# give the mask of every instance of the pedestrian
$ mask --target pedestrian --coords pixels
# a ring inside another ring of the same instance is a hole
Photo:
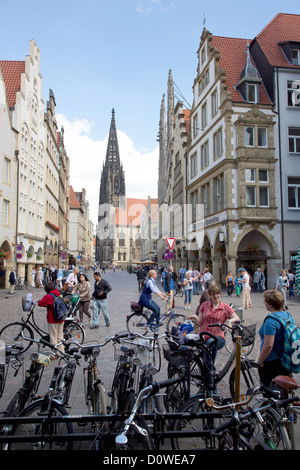
[[[72,271],[68,276],[66,280],[66,292],[70,294],[74,288],[74,287],[78,282],[78,280],[79,268],[75,266]]]
[[[291,269],[289,269],[287,274],[289,282],[289,297],[294,297],[294,294],[293,287],[295,283],[295,275]]]
[[[224,330],[218,326],[208,326],[220,323],[224,324],[225,322],[234,323],[240,320],[238,316],[230,306],[222,302],[221,301],[221,292],[219,287],[215,284],[208,287],[208,292],[210,300],[203,302],[197,315],[188,316],[187,319],[190,319],[196,323],[196,325],[200,327],[198,331],[199,333],[204,332],[210,333],[217,337],[217,342],[213,347],[211,351],[211,357],[206,354],[206,360],[207,364],[210,369],[214,368],[215,359],[218,351],[224,347],[225,341]],[[208,336],[205,336],[206,345],[214,341],[212,338]]]
[[[79,277],[79,281],[75,286],[72,292],[72,294],[78,293],[80,299],[79,302],[78,306],[79,314],[79,319],[82,324],[83,324],[83,314],[85,314],[91,321],[91,315],[89,311],[90,303],[90,291],[91,287],[90,282],[87,277],[84,273],[80,273]]]
[[[41,287],[43,286],[44,278],[44,272],[42,268],[43,267],[40,267],[37,273],[37,280],[36,285],[37,287]]]
[[[9,282],[10,286],[9,290],[9,294],[13,295],[14,294],[15,286],[17,281],[16,276],[15,267],[12,267],[11,271],[9,275]]]
[[[246,268],[240,268],[239,272],[241,273],[242,279],[242,308],[244,309],[251,308],[251,298],[250,294],[251,292],[250,281],[250,277],[248,273],[245,269]]]
[[[285,269],[282,269],[277,281],[275,289],[282,293],[284,300],[285,309],[287,310],[288,308],[287,304],[287,300],[286,296],[287,290],[289,286],[289,281]]]
[[[240,295],[241,290],[242,286],[242,280],[240,275],[238,273],[234,280],[234,284],[236,289],[236,296],[239,297]]]
[[[229,297],[231,297],[234,289],[234,281],[233,276],[231,272],[232,271],[229,271],[227,276],[226,277],[226,281],[227,293]]]
[[[56,282],[59,287],[62,288],[63,271],[61,268],[58,268],[57,275],[57,277]]]
[[[32,269],[32,286],[35,287],[35,280],[37,271],[34,266]]]
[[[284,327],[280,322],[280,320],[276,320],[272,315],[279,317],[286,321],[289,317],[294,322],[291,316],[285,310],[285,300],[283,294],[278,290],[268,290],[263,293],[264,302],[266,309],[269,313],[266,317],[264,322],[259,330],[259,334],[261,339],[261,347],[258,362],[259,367],[258,370],[262,384],[268,387],[270,386],[273,379],[278,375],[291,376],[291,372],[285,369],[282,364],[281,359],[283,354],[284,342]]]
[[[179,275],[181,281],[183,281],[185,276],[186,270],[186,269],[183,264],[179,269],[178,271],[178,275]]]
[[[173,267],[169,266],[165,274],[164,283],[164,290],[166,293],[168,297],[168,299],[166,303],[166,312],[170,310],[173,306],[175,285],[173,279]]]
[[[261,269],[259,268],[258,267],[254,274],[253,280],[254,282],[254,286],[255,292],[259,291],[261,294],[262,290],[262,286],[263,274]]]
[[[190,311],[191,307],[192,297],[193,291],[193,287],[192,283],[193,279],[199,279],[197,278],[192,278],[189,271],[188,270],[185,274],[185,277],[183,281],[183,286],[185,295],[184,306],[185,310],[189,309]]]
[[[203,279],[204,285],[204,290],[208,288],[208,286],[207,282],[213,278],[212,274],[210,273],[209,268],[205,268],[204,271]]]
[[[199,291],[199,282],[200,272],[195,268],[194,268],[191,275],[194,279],[192,282],[193,284],[193,295],[198,295]]]
[[[160,313],[160,308],[158,304],[152,299],[152,294],[156,294],[159,297],[165,300],[168,300],[168,296],[159,291],[158,287],[156,285],[155,280],[157,277],[157,272],[154,270],[149,270],[147,277],[147,279],[145,283],[138,303],[143,307],[150,309],[153,313],[148,320],[147,324],[150,325],[155,322],[157,326],[159,325]]]
[[[58,322],[54,316],[53,309],[54,297],[49,294],[53,294],[56,298],[60,296],[60,292],[56,288],[54,283],[49,281],[45,283],[44,289],[46,294],[42,299],[37,302],[40,307],[47,307],[47,320],[49,332],[50,342],[51,344],[56,345],[60,343],[63,339],[63,334],[64,320]],[[50,357],[51,361],[58,358],[57,354]],[[61,343],[58,347],[61,351],[64,351],[64,347]]]
[[[111,287],[107,281],[102,278],[100,272],[96,271],[94,274],[95,283],[94,286],[94,291],[91,298],[93,299],[93,312],[92,323],[91,328],[98,328],[99,315],[100,309],[105,321],[106,327],[110,327],[110,320],[107,305],[107,294],[111,291]]]

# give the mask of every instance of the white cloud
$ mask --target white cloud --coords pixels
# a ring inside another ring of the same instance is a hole
[[[163,13],[167,12],[172,8],[176,5],[175,4],[174,0],[170,1],[171,0],[138,0],[136,1],[136,5],[135,7],[137,12],[144,15],[149,15],[154,11],[158,11],[159,13]]]
[[[94,124],[86,119],[78,119],[71,121],[63,114],[56,115],[59,130],[62,125],[64,128],[64,141],[67,154],[70,159],[70,183],[75,191],[79,191],[86,188],[86,196],[90,206],[90,218],[95,225],[97,224],[101,172],[106,155],[108,134],[104,140],[100,141],[93,140],[90,136],[91,130]],[[145,151],[141,152],[136,149],[132,140],[124,132],[117,130],[118,141],[121,161],[125,172],[126,193],[126,197],[141,198],[145,199],[149,196],[156,198],[157,194],[158,164],[158,147],[152,152]]]

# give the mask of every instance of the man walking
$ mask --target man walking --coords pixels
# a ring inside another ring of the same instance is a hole
[[[15,269],[13,266],[9,276],[9,282],[10,286],[9,290],[9,294],[14,294],[14,291],[16,283],[16,276]]]
[[[168,311],[173,308],[174,295],[174,291],[175,287],[172,274],[173,274],[173,267],[169,266],[165,276],[164,285],[164,291],[168,294],[169,298],[169,299],[166,304],[166,311]]]
[[[101,309],[106,324],[106,328],[110,326],[110,320],[107,307],[107,294],[111,291],[111,287],[107,281],[101,278],[100,272],[95,272],[94,275],[95,283],[94,287],[94,291],[92,295],[92,299],[94,300],[93,305],[93,312],[92,323],[91,328],[98,328],[99,312]]]

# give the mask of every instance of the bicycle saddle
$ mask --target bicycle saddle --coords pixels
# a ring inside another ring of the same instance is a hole
[[[135,302],[131,302],[131,310],[135,312],[141,312],[143,311],[143,307],[137,303]]]

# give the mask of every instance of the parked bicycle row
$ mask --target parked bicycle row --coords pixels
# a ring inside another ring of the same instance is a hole
[[[253,412],[247,411],[248,402],[260,392],[257,364],[248,357],[249,349],[254,343],[255,327],[236,324],[229,329],[231,341],[228,341],[229,359],[220,371],[215,371],[211,350],[216,339],[213,335],[192,333],[192,324],[170,310],[167,331],[161,335],[144,320],[145,311],[137,311],[134,304],[132,314],[127,317],[127,332],[108,338],[101,344],[90,344],[75,340],[69,337],[63,341],[64,350],[50,344],[39,331],[33,319],[34,303],[28,315],[33,325],[19,323],[17,336],[13,330],[10,339],[18,339],[12,348],[8,340],[8,326],[3,329],[7,336],[7,364],[1,369],[3,378],[1,388],[3,393],[7,368],[14,367],[16,375],[24,353],[34,343],[49,347],[59,358],[47,391],[44,397],[37,396],[44,369],[50,361],[45,354],[33,353],[24,383],[11,400],[3,415],[13,419],[1,425],[1,444],[3,449],[72,449],[74,444],[73,422],[78,422],[79,418],[70,418],[69,398],[76,369],[82,358],[88,363],[83,369],[84,379],[84,394],[87,407],[87,420],[91,425],[91,447],[105,450],[119,448],[134,449],[158,449],[166,438],[173,449],[230,448],[286,448],[293,445],[287,434],[287,413],[279,396],[261,397]],[[105,394],[98,358],[100,351],[109,343],[114,344],[116,365],[110,390]],[[243,338],[243,350],[241,358],[240,397],[236,396],[236,336]],[[161,383],[155,382],[155,375],[161,369],[162,353],[168,364],[166,380]],[[218,395],[217,384],[228,378],[231,397]],[[39,340],[29,333],[31,327],[39,336]],[[297,388],[296,383],[289,382],[289,388]],[[212,339],[211,344],[203,339],[207,335]],[[217,325],[221,328],[228,329],[227,325]]]

